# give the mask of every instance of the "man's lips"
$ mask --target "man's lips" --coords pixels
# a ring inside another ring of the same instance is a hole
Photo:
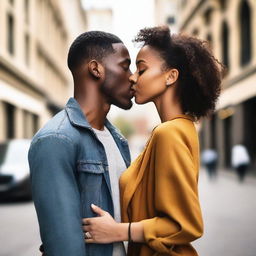
[[[131,98],[134,97],[135,93],[136,93],[135,89],[131,87],[130,92]]]

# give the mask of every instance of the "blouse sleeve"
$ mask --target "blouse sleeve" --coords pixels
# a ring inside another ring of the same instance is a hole
[[[174,245],[181,244],[187,244],[200,237],[203,232],[203,224],[198,196],[198,177],[198,171],[195,166],[190,149],[186,139],[186,134],[182,133],[179,127],[174,126],[167,129],[160,129],[156,130],[155,138],[155,142],[152,154],[155,160],[154,170],[155,174],[155,193],[154,204],[159,216],[142,221],[146,243],[154,250],[161,253],[167,253],[171,251]]]

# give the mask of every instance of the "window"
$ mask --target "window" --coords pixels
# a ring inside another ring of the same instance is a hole
[[[7,17],[7,44],[8,44],[7,46],[8,50],[11,55],[14,55],[14,19],[12,15],[10,14],[8,14]]]
[[[192,35],[196,37],[197,36],[199,35],[199,31],[196,27],[194,30],[193,28]]]
[[[25,21],[28,25],[29,21],[29,0],[24,0],[24,9]]]
[[[222,11],[226,10],[227,2],[227,0],[219,0],[219,3]]]
[[[24,51],[25,57],[25,62],[27,66],[29,66],[30,60],[30,39],[28,34],[26,34],[25,37],[25,53]]]
[[[24,135],[23,133],[24,138],[30,138],[30,133],[29,135],[30,131],[29,133],[29,127],[28,127],[30,124],[29,120],[30,116],[28,115],[30,115],[28,111],[24,110],[23,115],[23,129]]]
[[[240,62],[241,66],[243,66],[249,63],[251,59],[251,13],[250,8],[247,2],[248,1],[243,0],[241,4],[240,13],[240,34],[241,45],[240,52]]]
[[[212,46],[212,35],[209,33],[208,33],[206,38],[210,46],[211,48]]]
[[[211,129],[210,136],[211,136],[210,139],[210,147],[214,149],[216,149],[217,145],[216,144],[216,137],[217,139],[216,130],[216,116],[214,113],[211,117],[210,126],[210,131]]]
[[[229,51],[228,53],[229,45],[229,32],[228,27],[226,22],[224,21],[222,25],[222,59],[223,63],[227,68],[228,70],[229,66]]]
[[[173,16],[169,16],[166,21],[166,22],[168,25],[172,25],[175,24],[175,17]]]
[[[186,6],[187,2],[187,0],[181,0],[181,6],[184,7]]]
[[[37,115],[36,114],[32,114],[33,122],[33,135],[38,131],[39,127],[39,119]]]
[[[204,16],[204,17],[206,25],[209,25],[211,23],[213,10],[212,8],[209,8],[205,11]]]
[[[8,103],[5,103],[6,122],[6,135],[7,139],[11,139],[14,138],[15,134],[15,129],[14,131],[15,125],[14,119],[15,117],[14,113],[15,111],[15,107],[12,105]]]

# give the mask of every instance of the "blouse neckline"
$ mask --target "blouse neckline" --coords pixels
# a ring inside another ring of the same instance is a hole
[[[162,122],[162,124],[173,120],[181,118],[179,119],[187,119],[192,121],[193,122],[194,122],[194,118],[192,116],[184,114],[179,114],[181,115],[178,115],[169,120],[168,120],[164,122]]]

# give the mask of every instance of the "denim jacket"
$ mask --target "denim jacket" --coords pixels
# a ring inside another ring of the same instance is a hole
[[[33,138],[29,152],[29,159],[33,198],[39,222],[41,239],[44,245],[45,255],[50,256],[112,256],[113,244],[85,244],[82,229],[82,218],[95,216],[90,207],[91,203],[99,206],[103,209],[107,211],[113,216],[114,212],[111,190],[107,158],[104,148],[86,119],[78,103],[74,98],[70,98],[65,108],[51,119]],[[107,119],[105,124],[112,135],[128,168],[130,163],[130,155],[127,141]]]

